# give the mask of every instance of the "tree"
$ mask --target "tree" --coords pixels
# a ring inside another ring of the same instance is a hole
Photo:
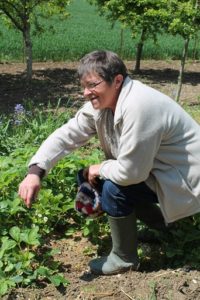
[[[148,38],[153,37],[156,42],[157,37],[157,33],[166,31],[174,35],[180,35],[183,37],[184,43],[181,60],[181,65],[178,80],[178,85],[175,100],[179,101],[181,90],[184,70],[185,62],[187,55],[189,43],[192,37],[196,37],[200,27],[200,0],[122,0],[90,0],[90,2],[98,6],[101,13],[106,14],[109,20],[113,22],[117,20],[131,29],[133,37],[139,36],[139,41],[137,45],[135,70],[137,73],[140,69],[140,62],[144,43]]]
[[[7,22],[8,22],[23,34],[23,38],[25,50],[26,62],[27,80],[30,81],[32,77],[32,49],[31,32],[31,28],[32,24],[36,24],[35,25],[36,30],[41,29],[41,26],[38,20],[36,9],[40,9],[40,16],[45,16],[55,14],[59,14],[67,16],[66,8],[70,1],[71,0],[0,0],[0,15],[2,14]]]
[[[144,43],[146,39],[152,37],[156,42],[157,34],[161,31],[163,26],[166,24],[168,15],[166,8],[166,4],[167,0],[107,0],[90,0],[90,3],[97,5],[99,8],[100,13],[105,14],[110,21],[114,22],[117,20],[121,22],[125,26],[131,29],[132,34],[133,38],[139,35],[139,40],[137,44],[136,54],[136,58],[135,71],[138,72],[140,71],[140,64]]]
[[[190,1],[182,0],[170,0],[168,3],[169,20],[168,21],[168,32],[174,35],[178,35],[182,36],[183,40],[183,48],[181,60],[181,64],[179,73],[177,89],[175,99],[178,103],[180,96],[182,86],[183,78],[185,63],[187,56],[189,43],[191,38],[195,37],[200,28],[200,0],[188,0]]]

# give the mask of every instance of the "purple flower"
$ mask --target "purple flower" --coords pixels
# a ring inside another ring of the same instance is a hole
[[[15,125],[20,125],[22,122],[23,117],[24,117],[26,112],[22,104],[16,104],[14,109],[14,113],[13,120]]]
[[[17,114],[21,114],[25,113],[25,110],[22,104],[16,104],[14,109],[14,113]]]

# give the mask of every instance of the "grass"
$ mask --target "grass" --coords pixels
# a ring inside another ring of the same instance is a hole
[[[200,124],[200,104],[192,106],[184,105],[184,108],[192,117],[193,118]]]
[[[135,48],[136,40],[132,40],[131,33],[128,29],[124,30],[124,38],[122,47],[121,45],[121,28],[118,22],[112,29],[110,24],[105,17],[99,16],[95,7],[90,5],[86,0],[74,0],[69,8],[71,16],[67,19],[62,21],[55,16],[46,20],[42,20],[45,28],[45,32],[38,35],[32,35],[33,47],[33,59],[36,61],[42,61],[51,60],[56,61],[77,60],[86,53],[95,49],[108,49],[116,52],[126,59],[135,59]],[[151,39],[145,45],[143,55],[143,59],[179,59],[182,51],[183,42],[180,36],[175,37],[164,34],[159,36],[156,46]],[[1,41],[0,46],[0,61],[23,61],[23,46],[22,37],[20,33],[13,29],[7,28],[0,22]],[[194,47],[194,41],[191,41],[188,56],[193,59]],[[200,57],[200,45],[197,46],[197,57]],[[53,26],[54,30],[48,29]]]

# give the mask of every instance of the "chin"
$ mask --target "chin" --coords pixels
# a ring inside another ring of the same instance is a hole
[[[101,108],[97,106],[93,106],[94,109],[96,110],[100,110]]]
[[[96,109],[100,109],[101,108],[99,104],[97,103],[92,103],[93,108]]]

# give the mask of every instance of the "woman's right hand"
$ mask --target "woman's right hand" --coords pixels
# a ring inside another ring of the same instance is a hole
[[[23,200],[25,204],[28,208],[30,208],[32,204],[32,201],[34,201],[40,189],[41,185],[41,181],[38,175],[34,174],[28,174],[24,179],[19,186],[18,193],[18,194]]]

